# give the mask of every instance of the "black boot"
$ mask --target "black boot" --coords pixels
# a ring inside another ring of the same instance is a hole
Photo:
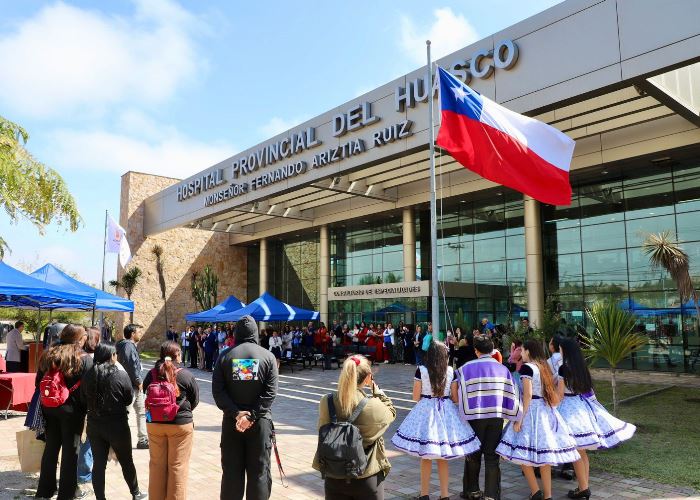
[[[567,493],[568,498],[575,499],[585,498],[587,500],[589,499],[591,495],[590,488],[584,489],[586,490],[580,490],[579,488],[575,488],[577,489],[571,490]]]
[[[541,490],[539,490],[534,494],[529,496],[529,500],[544,500],[543,494]]]

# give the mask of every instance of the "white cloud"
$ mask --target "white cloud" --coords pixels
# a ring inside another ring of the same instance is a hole
[[[196,52],[195,35],[205,29],[197,18],[170,0],[133,0],[135,9],[131,16],[107,15],[92,9],[82,9],[59,1],[43,8],[34,16],[19,23],[12,32],[0,37],[0,52],[3,56],[3,75],[0,79],[0,102],[18,113],[41,118],[48,118],[70,113],[80,112],[92,115],[104,112],[109,106],[123,103],[158,104],[170,98],[180,86],[194,78],[207,64]]]
[[[298,116],[290,119],[286,119],[279,117],[274,117],[258,128],[263,136],[264,136],[263,141],[288,130],[308,120],[308,116]]]
[[[103,130],[78,130],[65,129],[55,131],[49,135],[49,147],[52,152],[52,164],[60,169],[79,169],[111,171],[121,174],[130,170],[178,178],[183,178],[196,173],[221,161],[232,155],[236,151],[232,145],[220,142],[206,143],[188,138],[171,129],[165,129],[159,138],[151,140]]]
[[[425,30],[418,28],[412,20],[405,16],[401,16],[401,47],[409,58],[414,62],[420,64],[426,64],[426,40],[431,40],[431,49],[433,60],[437,59],[462,48],[478,40],[479,36],[476,30],[464,16],[455,14],[450,8],[439,8],[434,11],[434,22]]]

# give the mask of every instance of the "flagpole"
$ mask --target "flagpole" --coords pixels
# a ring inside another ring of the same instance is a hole
[[[105,291],[105,272],[106,250],[107,227],[108,223],[108,210],[105,210],[104,232],[103,243],[103,251],[102,274],[102,291]],[[100,329],[104,328],[104,314],[102,311],[100,314]],[[94,323],[94,307],[93,309],[93,325]],[[99,335],[102,335],[101,331]]]
[[[434,107],[433,84],[433,74],[431,56],[431,43],[428,39],[426,42],[427,60],[427,74],[428,78],[427,83],[429,87],[428,95],[429,113],[429,146],[430,168],[430,229],[431,251],[431,319],[433,327],[433,338],[437,339],[440,331],[439,318],[439,306],[437,260],[437,215],[436,192],[435,155],[434,140],[434,124],[433,111]]]

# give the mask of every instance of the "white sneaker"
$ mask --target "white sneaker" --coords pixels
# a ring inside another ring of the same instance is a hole
[[[389,362],[390,361],[386,360],[385,359],[384,364],[388,364]]]

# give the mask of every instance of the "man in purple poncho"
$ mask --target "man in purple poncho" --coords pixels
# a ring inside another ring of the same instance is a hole
[[[478,335],[474,337],[474,348],[478,358],[465,364],[456,371],[459,384],[459,413],[464,422],[470,424],[481,443],[481,449],[466,458],[464,469],[462,499],[480,498],[479,477],[482,453],[485,461],[485,485],[484,498],[500,500],[500,476],[499,457],[495,451],[501,439],[504,420],[519,421],[522,415],[519,391],[509,369],[490,356],[494,348],[493,342],[488,336]]]

